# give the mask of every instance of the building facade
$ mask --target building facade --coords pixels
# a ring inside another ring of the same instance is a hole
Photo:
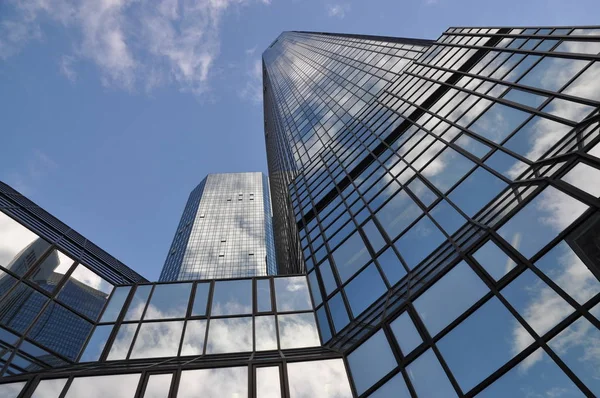
[[[273,275],[277,273],[272,228],[272,216],[267,177],[260,173],[228,173],[224,174],[210,174],[191,192],[160,277],[160,281],[169,281],[243,277]]]
[[[2,308],[0,339],[3,365],[0,396],[13,397],[270,397],[515,397],[548,396],[581,397],[600,395],[600,244],[600,27],[450,28],[435,41],[382,37],[285,31],[263,54],[265,127],[278,275],[150,283],[106,257],[86,256],[85,238],[72,239],[67,227],[53,233],[57,220],[40,225],[38,211],[8,187],[0,191],[1,208],[13,227],[4,236],[27,236],[9,250],[0,250],[2,273],[0,304],[21,286],[39,295],[41,304],[24,305],[27,321],[11,324],[17,312]],[[69,328],[84,341],[70,351],[38,337],[47,329],[38,323],[49,309],[82,320],[85,327]],[[206,212],[189,200],[171,250],[176,258],[184,259],[194,220]],[[91,305],[67,300],[63,289],[74,279],[106,295],[86,290]],[[208,178],[190,196],[199,199],[207,189]],[[77,273],[80,266],[107,283]],[[98,313],[96,298],[106,297]],[[43,361],[48,354],[64,362]],[[45,252],[37,238],[51,244]],[[217,197],[215,209],[229,197]]]

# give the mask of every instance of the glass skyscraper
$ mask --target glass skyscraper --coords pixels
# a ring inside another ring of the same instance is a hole
[[[200,199],[207,193],[208,178],[191,193],[160,280],[205,279],[150,284],[6,186],[0,188],[0,236],[9,237],[1,247],[0,348],[3,369],[0,396],[69,397],[378,397],[591,397],[600,395],[600,54],[600,29],[595,27],[449,28],[436,41],[328,33],[285,32],[262,54],[265,131],[278,274],[221,279],[230,275],[199,275],[201,254],[184,262],[191,241],[218,254],[211,266],[217,268],[222,235],[228,231],[218,219],[205,231],[196,221],[250,193],[240,189],[232,194],[219,193],[205,210]],[[53,328],[43,329],[44,313],[76,322],[66,348],[52,341]],[[65,288],[75,279],[89,288],[83,298],[71,300]],[[11,297],[36,297],[19,312],[5,299]],[[180,278],[183,263],[195,270]],[[97,277],[81,277],[80,266]],[[247,246],[237,260],[245,264]]]
[[[237,173],[210,174],[191,192],[161,274],[160,281],[169,281],[244,277],[272,275],[276,274],[275,253],[273,240],[271,207],[267,177],[261,173],[248,173]]]

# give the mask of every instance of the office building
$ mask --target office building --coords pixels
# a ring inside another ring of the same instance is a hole
[[[273,240],[271,207],[269,195],[268,180],[262,173],[226,173],[224,174],[209,174],[190,194],[160,277],[160,281],[169,281],[243,277],[272,275],[276,273],[275,255]]]
[[[42,295],[44,300],[88,322],[90,331],[74,360],[4,323],[1,339],[4,364],[0,394],[62,393],[68,398],[81,396],[154,397],[454,397],[600,396],[598,343],[600,339],[600,29],[594,27],[450,28],[435,41],[345,34],[285,32],[263,53],[264,116],[278,276],[149,283],[106,257],[89,264],[83,237],[73,240],[63,227],[61,238],[38,226],[33,207],[16,203],[17,194],[5,187],[0,193],[1,210],[74,260],[70,270],[83,265],[114,286],[101,313],[88,313],[37,286],[29,277],[41,268],[42,254],[31,260],[23,277],[6,268],[12,286],[22,285]],[[34,359],[30,345],[64,361],[62,366]],[[187,206],[181,223],[194,220],[199,210]],[[47,371],[39,373],[16,360],[26,358]],[[11,252],[25,254],[35,235]],[[187,246],[193,229],[171,247]],[[198,187],[191,196],[201,197],[206,186]],[[59,286],[74,275],[66,272]]]

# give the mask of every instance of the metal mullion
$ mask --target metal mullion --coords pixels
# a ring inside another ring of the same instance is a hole
[[[73,383],[74,377],[73,375],[70,375],[65,378],[67,378],[67,382],[65,384],[62,391],[57,398],[65,398],[68,391]]]
[[[212,304],[213,296],[215,288],[215,280],[209,282],[210,285],[209,288],[207,304],[206,315],[206,323],[205,334],[204,338],[202,354],[200,356],[206,355],[206,350],[208,343],[208,335],[211,321],[210,323],[212,312]]]

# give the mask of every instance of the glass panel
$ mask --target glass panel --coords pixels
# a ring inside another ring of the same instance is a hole
[[[446,148],[443,152],[428,165],[421,173],[434,185],[441,191],[445,193],[449,189],[475,166],[475,164],[464,156],[451,148]]]
[[[287,363],[287,370],[290,394],[290,398],[351,398],[352,394],[344,364],[342,359],[332,359],[328,360]]]
[[[505,138],[529,117],[529,113],[518,110],[499,103],[496,103],[485,112],[482,115],[469,129],[477,134],[494,142],[499,143]]]
[[[50,244],[5,214],[0,211],[0,265],[20,276],[24,275],[30,268],[50,246]]]
[[[370,244],[374,251],[374,252],[378,252],[382,248],[384,247],[386,243],[384,239],[379,230],[373,221],[371,220],[364,225],[363,225],[362,229]]]
[[[532,256],[558,234],[568,226],[587,209],[586,205],[564,193],[552,187],[548,187],[523,208],[498,230],[499,234],[516,249],[528,258]],[[522,239],[525,235],[528,239]]]
[[[205,316],[207,310],[208,296],[210,287],[210,283],[197,283],[196,288],[192,310],[192,316]]]
[[[170,388],[173,375],[171,374],[154,374],[149,376],[148,380],[143,397],[146,398],[167,398],[169,393]]]
[[[396,237],[410,225],[423,211],[418,206],[408,195],[405,191],[401,191],[397,194],[376,213],[377,219],[392,240]]]
[[[488,288],[463,260],[414,301],[414,306],[433,338],[440,331],[465,311],[488,292]],[[443,297],[443,302],[439,299]]]
[[[490,240],[474,253],[473,256],[496,281],[500,279],[516,266],[516,263],[501,249],[492,241]]]
[[[433,250],[446,240],[445,236],[441,232],[431,221],[426,215],[412,227],[394,244],[407,265],[411,270],[429,255],[431,254]]]
[[[0,298],[8,291],[17,283],[17,279],[13,277],[7,273],[1,270],[0,271]]]
[[[121,374],[117,375],[82,377],[75,378],[69,388],[65,398],[78,398],[82,397],[91,398],[103,398],[107,397],[116,398],[133,398],[140,378],[140,374]]]
[[[74,260],[69,257],[58,250],[54,248],[35,271],[33,275],[29,277],[29,279],[48,292],[53,292],[56,287],[59,283],[64,275],[70,268],[74,264]]]
[[[370,260],[370,256],[366,247],[359,233],[355,232],[354,234],[332,253],[339,274],[343,282],[347,281],[353,274]]]
[[[178,389],[177,398],[183,398],[214,397],[248,397],[248,380],[247,367],[234,367],[232,368],[200,369],[196,370],[186,370],[182,371]]]
[[[48,300],[45,296],[22,283],[21,283],[0,301],[0,322],[20,333],[24,333],[30,324],[39,313]]]
[[[403,266],[392,248],[390,247],[379,256],[377,260],[387,279],[391,286],[392,285],[396,284],[406,273],[404,266]]]
[[[0,384],[0,396],[3,398],[17,398],[17,397],[23,388],[25,386],[26,382],[14,382],[12,383]]]
[[[537,333],[542,336],[553,327],[575,310],[566,302],[561,297],[530,270],[528,269],[501,291],[501,293]]]
[[[38,343],[58,353],[63,355],[71,360],[75,361],[89,334],[93,325],[79,316],[54,302],[49,304],[28,333],[28,337]]]
[[[487,159],[484,163],[485,164],[501,174],[505,177],[514,180],[518,178],[525,171],[530,167],[527,164],[508,154],[499,150],[497,150],[492,156]]]
[[[330,312],[332,319],[334,327],[338,332],[342,330],[350,321],[346,308],[343,301],[342,293],[339,292],[331,298],[328,303]]]
[[[543,102],[547,100],[547,97],[539,95],[516,89],[511,89],[503,98],[503,99],[515,102],[534,108],[538,108]]]
[[[113,288],[114,287],[102,278],[84,266],[80,264],[73,272],[64,286],[58,296],[59,300],[72,307],[76,310],[95,321],[106,303]]]
[[[600,100],[600,94],[598,94],[597,85],[598,77],[600,73],[600,62],[595,62],[572,83],[563,91],[564,94],[576,96],[596,101]],[[597,46],[600,43],[596,42]]]
[[[583,304],[600,292],[600,283],[588,268],[566,242],[562,241],[534,264],[568,294],[575,299],[578,303]]]
[[[133,340],[138,324],[134,323],[135,324],[123,324],[121,325],[113,343],[110,351],[107,357],[107,360],[115,360],[126,359],[131,343]]]
[[[278,315],[279,334],[281,349],[286,349],[317,346],[321,345],[315,321],[314,314],[312,313],[306,313],[283,315]]]
[[[273,366],[269,367],[256,367],[256,391],[257,397],[264,398],[280,398],[281,396],[280,371],[278,366]]]
[[[488,153],[491,149],[490,147],[473,138],[466,134],[463,134],[459,139],[454,142],[464,149],[468,151],[479,158],[481,158]]]
[[[275,316],[258,316],[254,318],[255,326],[255,345],[257,351],[271,350],[275,350],[278,348],[277,341],[277,333],[275,323]]]
[[[482,207],[486,205],[505,188],[507,184],[483,168],[480,167],[470,175],[457,187],[452,192],[449,197],[461,210],[469,216],[474,216]]]
[[[522,128],[504,144],[504,147],[532,161],[537,160],[557,142],[568,133],[571,127],[551,120],[536,116]],[[507,173],[514,178],[524,171],[517,166],[513,166]]]
[[[466,219],[455,210],[446,200],[442,200],[430,211],[429,215],[433,217],[448,234],[451,235],[455,232],[466,223]]]
[[[115,322],[122,309],[124,303],[132,287],[126,286],[122,286],[115,289],[105,310],[99,322]]]
[[[405,312],[391,323],[390,327],[404,355],[406,356],[422,343],[422,339],[415,326],[408,312]]]
[[[257,310],[260,312],[268,312],[272,311],[271,295],[270,286],[270,280],[266,279],[258,279],[256,281],[257,297],[256,295],[257,305]]]
[[[518,83],[522,85],[526,85],[544,89],[551,91],[556,91],[563,86],[586,65],[589,61],[561,58],[546,57],[540,62],[521,79]]]
[[[526,331],[516,320],[498,299],[494,297],[477,310],[437,343],[441,353],[463,391],[468,391],[485,379],[493,372],[533,342],[533,338]]]
[[[166,357],[177,356],[184,324],[184,321],[170,321],[168,322],[158,322],[142,323],[135,341],[130,357],[131,359],[144,358]]]
[[[477,395],[477,397],[487,398],[526,397],[584,397],[582,393],[545,352],[541,347],[490,386]]]
[[[347,298],[352,311],[355,317],[359,315],[388,290],[381,276],[374,263],[373,263],[358,274],[345,288]]]
[[[143,285],[137,287],[131,302],[127,311],[124,318],[125,321],[134,320],[140,320],[146,304],[149,295],[152,287],[151,285]]]
[[[369,398],[388,398],[392,397],[397,398],[411,398],[411,396],[403,377],[401,373],[399,373],[393,377],[382,386],[369,396]]]
[[[253,351],[252,322],[252,317],[241,317],[237,318],[211,319],[209,326],[208,340],[205,353],[209,354],[239,352],[248,352]]]
[[[363,393],[374,384],[397,366],[397,362],[391,350],[391,348],[383,330],[379,330],[355,350],[348,355],[347,359],[356,389],[359,395]]]
[[[316,311],[319,329],[321,333],[322,342],[325,343],[330,340],[332,336],[330,327],[324,305]],[[600,306],[599,307],[600,310]]]
[[[600,170],[583,163],[578,163],[574,168],[569,171],[566,175],[562,177],[562,180],[596,197],[600,196]]]
[[[458,396],[452,386],[439,362],[432,350],[430,348],[407,367],[407,372],[412,383],[419,397],[447,397]]]
[[[181,356],[190,355],[202,355],[203,353],[206,328],[207,320],[189,320],[186,325],[184,337],[181,350]]]
[[[549,345],[565,363],[596,396],[600,395],[600,386],[599,367],[597,351],[600,343],[600,330],[593,325],[585,318],[581,318],[550,340]]]
[[[182,318],[186,316],[191,291],[192,283],[175,283],[173,284],[164,284],[155,286],[148,306],[144,318],[145,320],[152,319]]]
[[[64,378],[62,379],[53,379],[41,380],[36,389],[30,398],[58,398],[64,387],[68,379]],[[4,397],[4,395],[0,395]]]
[[[113,325],[102,325],[96,327],[79,361],[79,362],[98,361],[113,328]]]
[[[248,314],[252,313],[252,280],[236,280],[234,281],[219,281],[215,282],[214,289],[212,307],[212,315],[227,315]]]
[[[316,270],[314,270],[308,274],[309,284],[313,300],[316,306],[320,305],[322,302],[322,297],[317,278],[317,274]]]
[[[325,288],[327,295],[331,294],[337,287],[337,283],[336,282],[332,271],[331,266],[328,260],[325,260],[319,267],[320,272],[323,279],[323,284]]]
[[[276,298],[277,312],[290,311],[313,310],[308,290],[306,277],[302,276],[294,277],[274,278]]]

